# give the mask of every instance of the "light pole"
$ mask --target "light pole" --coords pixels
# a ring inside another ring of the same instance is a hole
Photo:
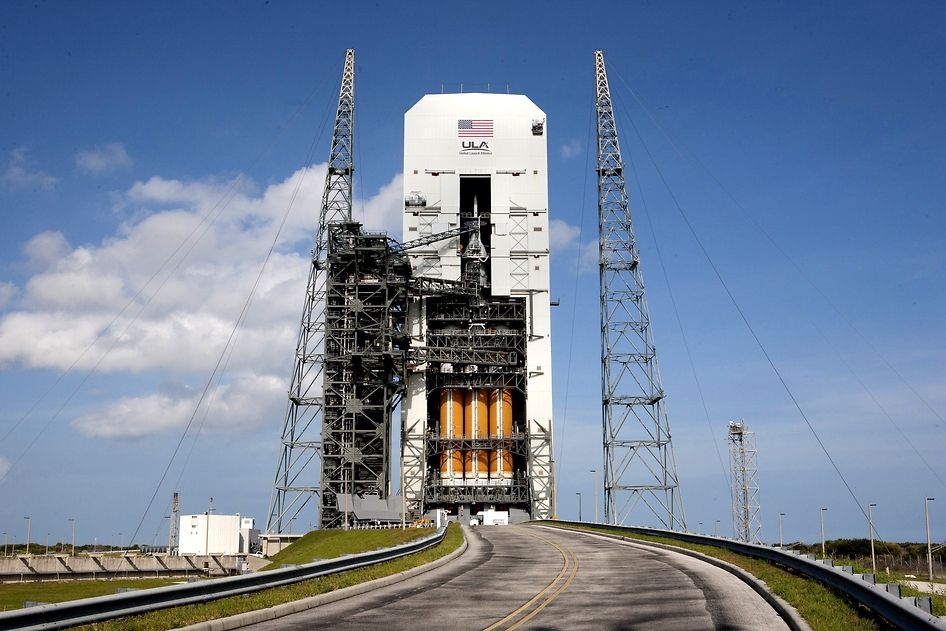
[[[720,520],[716,518],[715,522],[714,531],[714,536],[718,537],[719,535],[719,528]]]
[[[28,524],[27,535],[25,555],[29,555],[30,544],[31,534],[31,516],[27,516],[23,518],[26,519]]]
[[[118,535],[118,539],[119,543],[118,547],[120,551],[122,549],[123,537],[123,533],[119,532]]]
[[[779,535],[779,547],[784,549],[783,537],[783,533],[782,518],[787,515],[783,512],[778,513]]]
[[[698,522],[698,534],[703,534],[702,531],[703,522]]]
[[[581,492],[575,492],[578,497],[578,521],[581,522],[582,520],[582,496]]]
[[[45,552],[44,556],[48,556],[49,552],[49,539],[50,533],[47,532],[46,536],[45,547]]]
[[[825,506],[820,509],[821,542],[822,554],[823,557],[826,557],[825,537],[824,530],[824,512],[828,510]]]
[[[593,469],[589,471],[594,475],[594,485],[593,489],[594,493],[594,520],[597,524],[599,520],[598,499],[598,489],[597,485],[598,483],[597,470]]]
[[[7,533],[3,531],[4,541],[4,556],[7,556]]]
[[[934,500],[936,498],[926,497],[924,503],[927,544],[929,580],[932,586],[933,580],[932,551],[929,520],[929,502]]]
[[[874,539],[874,530],[872,518],[872,508],[876,507],[876,503],[869,503],[868,508],[868,519],[870,542],[872,565],[872,572],[876,575],[877,571],[876,567],[876,563]]]

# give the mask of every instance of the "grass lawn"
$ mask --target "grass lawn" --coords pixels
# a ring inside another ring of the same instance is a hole
[[[0,611],[7,611],[22,608],[24,600],[55,603],[78,599],[115,594],[118,588],[148,588],[169,585],[182,580],[180,579],[122,579],[120,580],[87,580],[71,581],[10,583],[0,584]]]
[[[689,543],[667,538],[642,535],[604,527],[586,527],[581,529],[660,543],[692,550],[723,560],[739,567],[766,583],[770,591],[792,605],[815,631],[884,631],[894,628],[882,620],[876,619],[869,610],[835,592],[817,581],[806,578],[765,561],[738,554],[713,546]],[[541,522],[555,527],[578,529],[577,527],[563,525],[552,522]]]
[[[391,561],[359,569],[301,582],[287,586],[269,589],[243,596],[230,597],[201,604],[162,610],[143,615],[80,627],[85,630],[160,631],[264,608],[336,590],[411,569],[435,560],[457,549],[463,542],[462,529],[456,524],[451,524],[443,542],[430,549]],[[399,538],[411,531],[415,536],[428,530],[415,529],[404,532],[398,530],[356,531],[340,532],[345,538],[332,544],[326,543],[327,549],[337,549],[335,556],[356,551],[365,551],[379,547],[386,547],[404,540]],[[353,550],[348,538],[369,533],[360,550]],[[379,545],[376,537],[385,535],[391,537]]]
[[[310,532],[288,547],[270,558],[271,563],[262,570],[278,569],[285,564],[295,565],[388,547],[404,543],[433,534],[434,528],[410,528],[403,530],[398,529],[382,530],[318,530]]]

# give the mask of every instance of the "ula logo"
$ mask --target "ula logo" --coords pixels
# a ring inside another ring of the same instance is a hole
[[[483,140],[463,140],[461,144],[460,154],[492,154],[487,141]]]

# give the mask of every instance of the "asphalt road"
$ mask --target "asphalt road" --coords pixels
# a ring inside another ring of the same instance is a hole
[[[378,629],[389,631],[404,629],[446,629],[453,631],[472,629],[658,629],[662,631],[712,629],[773,631],[789,628],[767,602],[742,581],[725,571],[692,558],[664,550],[584,534],[532,526],[501,526],[467,529],[469,550],[447,565],[396,584],[290,616],[248,627],[252,629]]]

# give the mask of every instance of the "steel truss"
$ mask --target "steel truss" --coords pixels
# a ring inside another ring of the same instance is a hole
[[[408,341],[404,331],[410,264],[406,257],[390,251],[387,237],[382,234],[363,234],[358,223],[329,224],[329,247],[327,277],[324,389],[324,419],[322,431],[321,528],[343,526],[344,512],[338,505],[337,495],[372,493],[384,498],[390,494],[390,434],[392,415],[403,391],[404,362]]]
[[[604,469],[605,519],[610,523],[623,523],[640,503],[665,527],[671,529],[686,528],[664,398],[640,266],[640,260],[626,190],[622,159],[603,54],[600,50],[595,52],[599,234],[599,261],[602,364],[602,406]]]
[[[736,539],[747,543],[761,543],[761,517],[760,494],[757,472],[757,452],[754,432],[750,431],[745,422],[729,422],[728,438],[730,449],[732,496],[732,508],[733,528]]]
[[[345,57],[331,147],[318,225],[312,248],[312,257],[289,391],[289,400],[281,437],[281,448],[276,470],[266,528],[267,533],[280,533],[288,529],[290,522],[320,493],[320,484],[316,477],[320,469],[322,424],[324,416],[323,385],[325,329],[324,309],[326,293],[327,226],[335,222],[350,221],[352,205],[354,107],[354,49],[347,49]]]

